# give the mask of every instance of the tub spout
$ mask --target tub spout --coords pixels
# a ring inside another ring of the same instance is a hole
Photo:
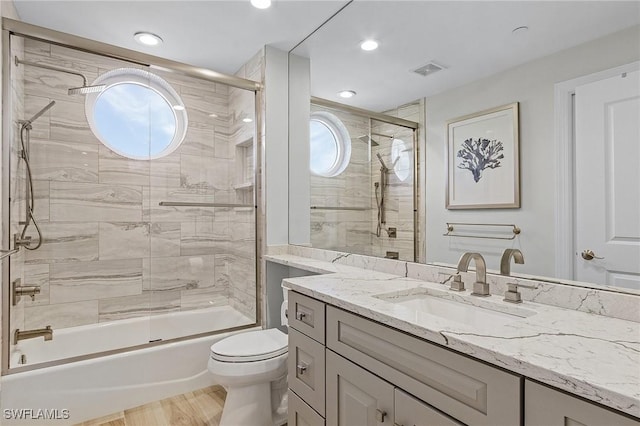
[[[13,344],[16,345],[20,340],[31,339],[31,338],[44,337],[44,341],[49,341],[53,339],[53,331],[50,325],[42,329],[27,330],[21,331],[17,328],[14,334],[14,340]]]

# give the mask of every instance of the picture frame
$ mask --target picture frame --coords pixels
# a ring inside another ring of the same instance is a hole
[[[451,210],[456,209],[497,209],[520,208],[519,128],[519,103],[515,102],[510,104],[482,111],[447,121],[446,175],[446,208]]]

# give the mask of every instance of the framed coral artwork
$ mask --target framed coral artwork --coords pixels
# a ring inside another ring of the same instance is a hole
[[[447,123],[448,136],[447,147],[447,176],[446,209],[475,209],[520,208],[518,102],[507,105],[469,115],[452,120]]]

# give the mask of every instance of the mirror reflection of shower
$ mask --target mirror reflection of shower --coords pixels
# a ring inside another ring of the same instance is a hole
[[[380,238],[383,228],[387,233],[391,237],[391,231],[386,228],[385,199],[385,192],[388,186],[388,174],[390,170],[387,166],[379,152],[375,154],[381,165],[379,182],[374,183],[376,203],[377,207],[377,219],[376,236]],[[393,141],[393,136],[371,133],[375,135],[387,138]],[[372,146],[377,146],[380,144],[372,139],[370,139]],[[391,165],[394,167],[395,163]]]
[[[20,157],[24,160],[27,174],[25,193],[26,215],[22,230],[19,235],[15,235],[14,240],[15,248],[24,247],[28,250],[35,250],[41,247],[42,243],[42,234],[39,226],[33,214],[35,206],[33,190],[33,178],[31,168],[29,152],[30,144],[30,133],[32,129],[32,124],[46,112],[55,105],[55,100],[51,102],[34,115],[30,120],[19,120],[20,128],[20,136],[21,150]],[[77,76],[82,78],[82,86],[68,89],[68,95],[85,95],[91,93],[101,92],[105,89],[105,85],[98,85],[90,86],[85,75],[76,71],[60,67],[19,59],[17,56],[14,58],[15,66],[23,65],[36,67]],[[32,246],[32,237],[26,235],[29,228],[32,222],[36,230],[38,237],[36,245]]]
[[[55,105],[56,101],[52,101],[37,112],[34,116],[27,120],[21,120],[17,123],[20,124],[20,139],[21,147],[20,158],[24,159],[27,175],[25,190],[26,215],[24,224],[20,235],[15,235],[15,247],[23,246],[28,250],[37,250],[42,244],[42,234],[39,226],[33,214],[35,206],[33,188],[33,179],[30,162],[30,133],[32,129],[32,124],[46,112]],[[31,237],[26,235],[28,228],[32,222],[38,235],[38,240],[36,245],[32,247]]]

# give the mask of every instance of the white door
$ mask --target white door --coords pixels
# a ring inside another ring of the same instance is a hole
[[[640,289],[640,73],[637,70],[577,87],[575,95],[575,168],[576,172],[575,191],[576,200],[575,259],[576,280],[608,285]]]

